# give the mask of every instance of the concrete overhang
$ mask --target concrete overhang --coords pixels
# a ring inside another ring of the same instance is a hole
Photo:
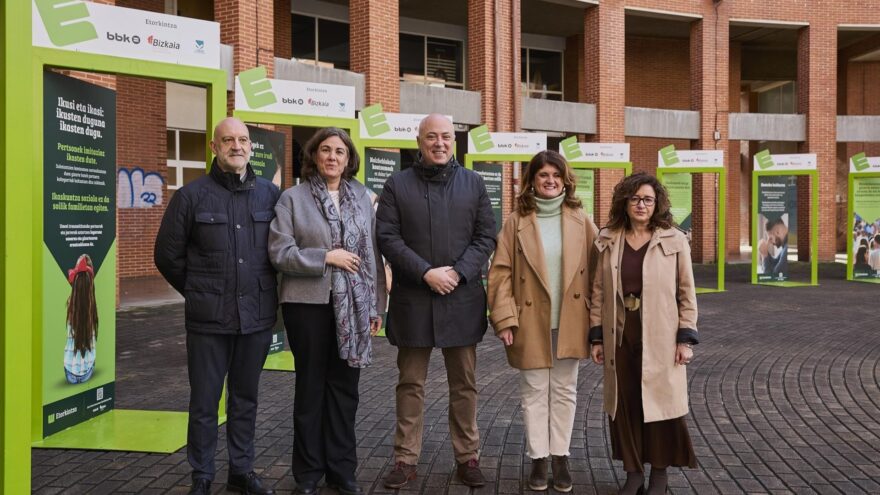
[[[673,139],[698,139],[700,128],[700,112],[696,111],[656,109],[655,108],[625,107],[625,135],[632,137],[649,137]]]
[[[836,133],[836,140],[839,142],[880,142],[880,116],[837,116]]]
[[[481,96],[479,92],[401,82],[400,87],[400,112],[405,113],[425,114],[432,113],[440,113],[453,116],[454,123],[461,124],[479,125],[483,123],[481,113]]]
[[[587,134],[596,134],[596,106],[592,104],[557,101],[522,97],[522,128],[529,130],[558,132],[568,134],[574,133]]]
[[[787,141],[800,142],[806,140],[806,116],[801,114],[776,114],[754,113],[729,113],[729,129],[728,134],[730,140],[759,141]]]

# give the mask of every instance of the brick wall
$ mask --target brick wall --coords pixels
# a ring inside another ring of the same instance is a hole
[[[399,112],[399,5],[397,0],[350,0],[349,5],[350,33],[350,52],[351,70],[366,74],[366,85],[365,89],[367,104],[382,103],[384,111]]]
[[[691,109],[691,88],[689,43],[687,39],[675,39],[626,37],[626,65],[625,106],[686,110]]]

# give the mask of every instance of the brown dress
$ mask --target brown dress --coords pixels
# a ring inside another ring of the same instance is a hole
[[[641,472],[645,463],[661,469],[671,466],[696,468],[696,459],[684,416],[662,421],[645,423],[641,393],[642,353],[642,334],[643,330],[640,311],[627,311],[621,346],[616,350],[618,398],[616,418],[610,422],[613,459],[622,460],[626,472]],[[624,295],[641,296],[643,262],[649,242],[637,250],[632,249],[625,241],[621,267],[621,281]],[[647,327],[650,332],[650,321]]]

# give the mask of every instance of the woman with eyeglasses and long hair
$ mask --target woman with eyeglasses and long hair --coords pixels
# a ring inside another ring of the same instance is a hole
[[[686,366],[694,359],[692,346],[698,342],[696,299],[689,244],[686,235],[674,226],[667,189],[654,177],[640,172],[623,179],[615,186],[608,223],[600,230],[596,244],[599,254],[597,273],[592,290],[589,336],[592,360],[597,364],[604,364],[604,408],[609,417],[613,459],[622,461],[628,476],[620,494],[644,494],[644,464],[651,464],[651,470],[647,493],[653,495],[667,492],[667,467],[696,467],[696,459],[685,420],[688,410]]]

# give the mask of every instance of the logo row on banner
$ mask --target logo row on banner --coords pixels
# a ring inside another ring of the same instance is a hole
[[[220,28],[219,23],[89,2],[65,2],[57,0],[32,0],[32,46],[61,49],[79,52],[219,69],[220,65]]]

